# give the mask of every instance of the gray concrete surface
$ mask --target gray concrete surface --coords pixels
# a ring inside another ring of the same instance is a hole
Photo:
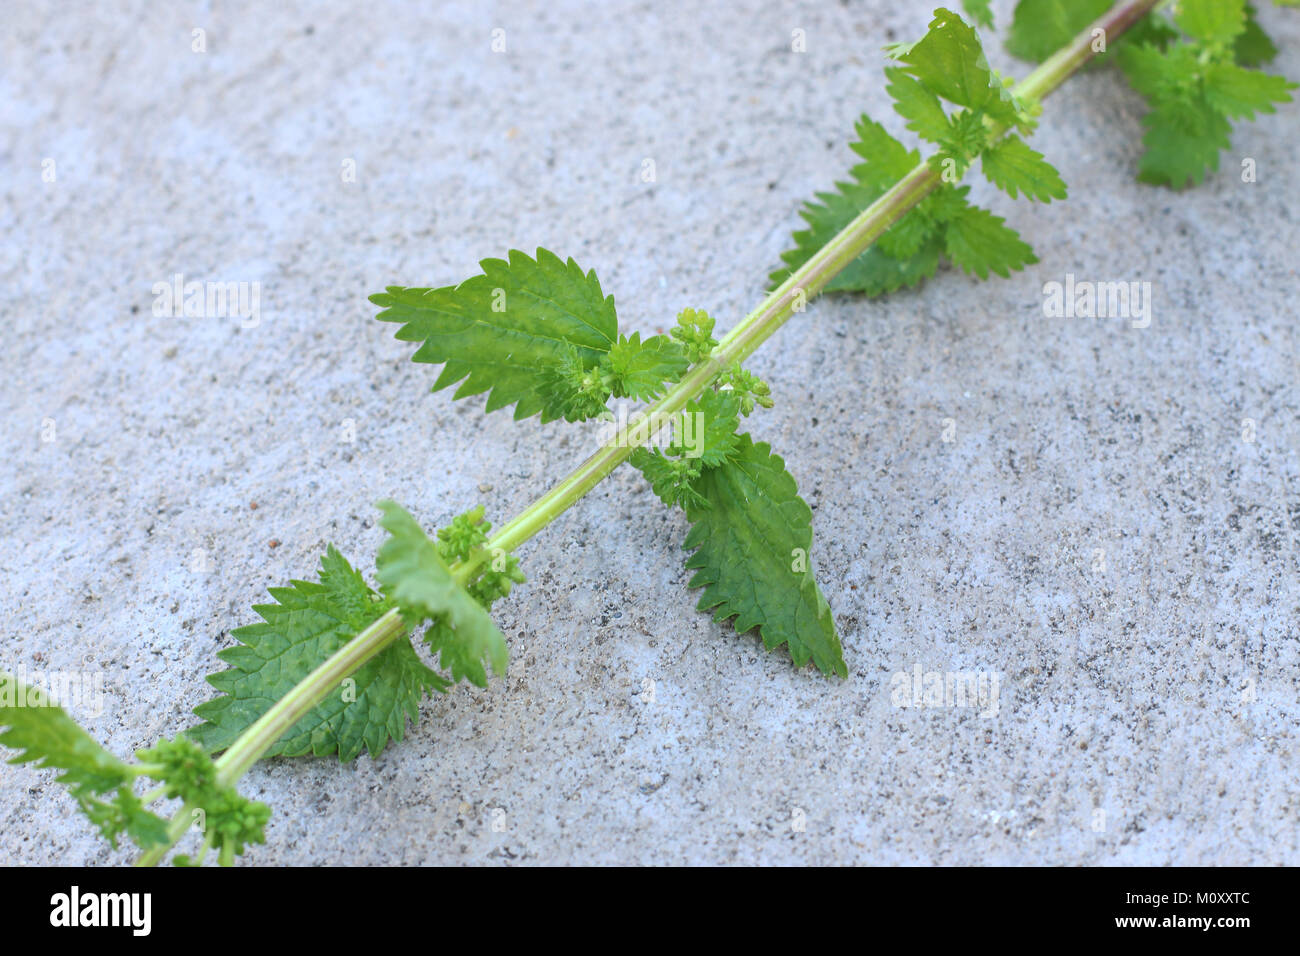
[[[633,473],[619,473],[520,552],[531,580],[499,608],[514,653],[509,679],[426,702],[418,728],[378,759],[274,761],[252,771],[244,789],[276,809],[257,863],[1300,863],[1298,483],[1296,107],[1240,127],[1220,175],[1185,195],[1135,183],[1141,103],[1114,74],[1093,71],[1052,99],[1036,144],[1061,167],[1072,198],[1046,208],[1008,200],[974,176],[975,193],[1023,230],[1042,262],[1010,279],[979,283],[948,269],[921,290],[876,301],[819,302],[754,357],[778,401],[751,424],[786,457],[815,513],[815,561],[843,633],[850,678],[828,682],[697,614],[682,565],[683,518],[662,508]],[[805,198],[848,169],[851,122],[863,110],[902,133],[883,90],[881,44],[923,31],[927,4],[704,2],[345,4],[7,4],[0,51],[0,303],[5,331],[0,479],[2,666],[103,674],[104,710],[79,716],[120,754],[187,727],[219,651],[271,585],[311,574],[327,540],[367,568],[381,537],[371,503],[392,495],[432,525],[481,500],[499,524],[585,456],[588,437],[561,424],[540,428],[428,391],[436,371],[412,364],[365,298],[387,283],[442,284],[471,275],[479,258],[544,245],[594,268],[618,301],[624,330],[661,331],[684,305],[709,308],[729,327],[756,302]],[[48,773],[9,767],[0,775],[0,863],[111,863],[131,858],[100,846]],[[1043,317],[1043,285],[1066,278],[1153,282],[1153,323]],[[261,282],[260,323],[152,315],[153,286],[179,273],[189,279]],[[998,675],[997,709],[895,707],[892,680],[916,669]],[[1284,51],[1276,69],[1300,78],[1300,16],[1269,7],[1263,17]],[[1241,158],[1257,161],[1258,182],[1241,183]],[[807,53],[790,51],[792,30],[806,30]],[[995,64],[1025,72],[994,44]]]

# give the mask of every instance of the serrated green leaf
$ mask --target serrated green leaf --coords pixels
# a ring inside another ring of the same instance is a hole
[[[991,70],[974,29],[953,12],[942,7],[935,10],[933,19],[925,36],[908,50],[896,57],[904,67],[932,92],[941,98],[957,105],[984,111],[996,119],[1010,122],[1016,118],[1016,110],[1009,92]]]
[[[1182,30],[1204,44],[1221,43],[1232,44],[1246,28],[1245,0],[1178,0],[1175,10],[1175,21]]]
[[[940,142],[946,137],[949,127],[948,116],[939,99],[916,78],[900,67],[890,67],[885,72],[890,81],[886,91],[894,100],[894,109],[908,121],[906,127],[931,142]]]
[[[40,689],[25,684],[11,675],[0,672],[0,745],[20,751],[8,763],[33,763],[36,767],[62,770],[56,781],[66,787],[80,809],[115,848],[119,836],[125,834],[143,849],[166,842],[167,823],[146,809],[131,788],[136,774],[130,766],[103,748]]]
[[[690,417],[690,423],[678,431],[691,431],[687,436],[679,435],[675,444],[683,445],[686,456],[698,458],[703,466],[716,466],[729,459],[735,452],[737,445],[737,430],[739,426],[740,400],[731,390],[716,391],[707,388],[701,395],[689,402],[683,412]]]
[[[852,291],[874,296],[913,286],[935,274],[944,251],[965,268],[986,277],[990,270],[1002,275],[1037,259],[1015,233],[1001,225],[1002,220],[971,208],[965,198],[970,188],[943,184],[897,221],[875,243],[844,268],[826,285],[827,292]],[[854,181],[836,183],[836,192],[820,193],[799,212],[809,228],[794,232],[795,247],[781,254],[785,266],[769,276],[774,289],[921,161],[918,152],[909,152],[879,125],[864,117],[858,122],[855,152],[877,160],[854,167]],[[1006,178],[1017,172],[1016,186],[1035,196],[1053,197],[1064,194],[1064,184],[1041,156],[1021,144],[1024,154],[1009,155],[1003,164]],[[986,251],[971,248],[971,242],[993,239],[995,246]],[[957,221],[962,221],[960,235],[950,236]],[[1010,160],[1020,160],[1020,166],[1010,169]],[[993,166],[1003,174],[995,156]]]
[[[1208,104],[1231,119],[1244,118],[1254,120],[1256,113],[1275,113],[1274,103],[1291,102],[1289,91],[1297,86],[1282,77],[1243,68],[1232,63],[1222,62],[1207,66],[1204,79],[1204,94]]]
[[[738,634],[757,627],[768,650],[786,644],[796,665],[803,666],[811,659],[822,672],[848,676],[832,614],[816,583],[807,558],[812,545],[811,510],[798,494],[796,483],[766,443],[756,444],[743,433],[734,457],[721,467],[706,469],[692,485],[709,507],[687,505],[687,514],[692,526],[683,546],[694,553],[685,565],[696,572],[688,586],[704,588],[698,608],[713,611],[715,620],[734,618]]]
[[[103,793],[133,779],[134,775],[128,765],[107,751],[51,700],[44,690],[24,684],[10,674],[0,673],[0,727],[6,728],[0,735],[0,744],[23,752],[7,761],[12,764],[34,762],[37,768],[56,768],[64,771],[58,781],[69,787],[87,787],[91,792]]]
[[[669,336],[655,335],[642,341],[638,332],[629,337],[621,336],[604,360],[604,367],[611,378],[614,396],[646,401],[654,399],[663,392],[665,382],[676,382],[689,367],[690,362],[680,344]]]
[[[1112,0],[1020,0],[1015,9],[1006,47],[1016,57],[1034,62],[1042,62],[1071,40],[1110,8]]]
[[[939,225],[918,211],[917,214],[904,215],[901,219],[883,233],[877,241],[878,248],[888,256],[897,260],[906,260],[916,255],[934,235]]]
[[[292,581],[291,586],[270,589],[277,603],[253,607],[263,621],[231,632],[239,644],[217,655],[231,667],[208,677],[209,682],[225,695],[194,709],[205,722],[186,733],[211,753],[226,749],[245,729],[325,660],[389,609],[332,545],[321,560],[320,582]],[[353,674],[346,692],[333,693],[298,722],[268,751],[268,756],[289,756],[338,754],[341,761],[351,760],[366,748],[373,757],[381,752],[389,739],[401,740],[408,720],[418,720],[418,703],[427,692],[446,690],[447,682],[421,662],[407,638],[400,638]]]
[[[919,204],[916,211],[930,221],[939,225],[944,225],[963,214],[969,206],[967,198],[970,191],[970,186],[961,186],[943,185],[936,189]]]
[[[1186,96],[1193,90],[1195,78],[1199,69],[1195,47],[1185,44],[1181,44],[1164,51],[1149,45],[1132,45],[1124,48],[1120,57],[1121,66],[1131,86],[1149,100],[1166,100]]]
[[[1274,112],[1274,104],[1289,102],[1295,85],[1281,77],[1249,70],[1228,60],[1222,42],[1213,42],[1207,47],[1192,43],[1179,43],[1161,51],[1150,45],[1125,47],[1119,60],[1130,83],[1146,98],[1151,109],[1143,119],[1145,152],[1139,163],[1139,180],[1179,188],[1200,183],[1209,171],[1218,170],[1220,153],[1230,146],[1231,119],[1252,119],[1259,112]],[[1222,16],[1236,23],[1233,10],[1214,12],[1204,6],[1184,8],[1180,22],[1184,27],[1205,32]],[[1244,32],[1231,34],[1240,39]]]
[[[849,148],[865,161],[852,166],[850,172],[856,185],[864,190],[874,190],[879,196],[895,185],[897,181],[912,171],[920,162],[920,152],[908,149],[886,131],[882,125],[871,120],[864,114],[855,124],[856,139],[849,144]]]
[[[407,511],[394,502],[386,500],[377,503],[383,515],[381,523],[390,536],[381,547],[376,558],[377,576],[385,594],[412,624],[425,619],[432,622],[424,638],[439,656],[440,665],[452,674],[453,681],[464,679],[484,688],[487,684],[486,663],[499,676],[505,675],[508,653],[505,639],[485,609],[453,578],[436,545]]]
[[[1005,220],[980,207],[971,206],[949,223],[946,233],[946,252],[955,264],[984,280],[991,271],[1005,278],[1009,276],[1011,270],[1018,270],[1038,261],[1029,245],[1023,242],[1015,231],[1005,225]]]
[[[1190,107],[1187,103],[1171,102],[1151,110],[1142,120],[1147,129],[1143,139],[1146,150],[1139,163],[1139,180],[1179,189],[1202,182],[1207,172],[1218,170],[1220,151],[1229,147],[1231,127],[1227,119],[1204,103]]]
[[[538,249],[536,259],[511,249],[507,260],[487,259],[480,264],[484,272],[456,286],[433,289],[392,287],[369,298],[382,308],[378,319],[402,324],[396,336],[401,341],[423,342],[412,360],[445,366],[432,388],[436,391],[461,381],[455,399],[490,391],[485,408],[488,412],[514,403],[516,420],[540,413],[544,422],[561,417],[571,396],[556,387],[555,371],[564,365],[570,346],[577,351],[584,368],[593,368],[615,343],[618,331],[613,296],[605,296],[594,272],[584,272],[571,258],[566,262],[544,249]]]
[[[1017,136],[1012,134],[995,143],[982,154],[982,168],[987,179],[1016,199],[1020,191],[1030,198],[1046,202],[1056,199],[1065,199],[1067,195],[1066,187],[1058,172],[1046,159]]]

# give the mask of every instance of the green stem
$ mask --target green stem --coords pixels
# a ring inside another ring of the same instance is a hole
[[[218,784],[233,786],[270,747],[346,678],[406,633],[407,629],[398,609],[392,607],[315,669],[244,731],[216,762]],[[146,850],[135,863],[140,866],[155,866],[189,828],[195,804],[187,803],[168,822],[168,843]],[[451,569],[454,577],[462,586],[473,572],[489,555],[481,550],[466,564],[458,564]]]
[[[695,366],[662,397],[636,415],[620,433],[504,527],[488,543],[488,549],[513,550],[539,532],[608,475],[631,455],[639,443],[627,438],[642,422],[667,422],[734,363],[743,361],[866,249],[895,222],[940,184],[940,174],[924,163],[915,168],[800,267],[724,338],[709,356]]]
[[[244,731],[216,762],[218,784],[233,786],[253,764],[287,731],[330,693],[347,677],[406,632],[406,627],[398,610],[394,608],[387,611],[315,669]],[[169,843],[144,852],[136,863],[142,866],[156,865],[171,846],[184,835],[190,824],[195,807],[187,802],[173,817],[168,826]]]
[[[640,422],[668,421],[734,363],[747,358],[899,219],[941,184],[941,175],[924,161],[858,216],[788,278],[722,339],[711,355],[695,366],[662,397],[635,416],[626,428],[495,534],[482,552],[466,565],[458,564],[451,569],[462,584],[495,548],[511,551],[537,534],[626,460],[638,444],[627,438]],[[280,737],[348,676],[406,632],[400,616],[395,608],[387,612],[331,656],[246,730],[217,762],[219,782],[232,786]],[[1014,92],[1026,101],[1043,99],[1093,57],[1094,29],[1103,29],[1108,45],[1154,8],[1161,0],[1129,0],[1118,4],[1019,83]],[[185,806],[174,816],[169,828],[172,845],[184,834],[192,807]],[[156,865],[168,848],[148,850],[138,861],[140,865]]]
[[[1075,72],[1098,54],[1093,51],[1095,30],[1101,29],[1108,49],[1125,32],[1160,5],[1165,0],[1126,0],[1105,13],[1067,45],[1048,58],[1023,81],[1015,87],[1016,94],[1026,100],[1041,100],[1056,89]]]
[[[941,184],[941,175],[924,161],[858,216],[726,335],[709,358],[695,367],[668,392],[629,423],[629,430],[644,419],[663,421],[680,411],[734,361],[743,361],[886,231],[889,227]],[[505,526],[490,540],[488,547],[511,551],[538,533],[628,458],[636,446],[621,433]],[[1108,45],[1152,10],[1161,0],[1129,0],[1114,7],[1015,86],[1014,93],[1025,101],[1041,101],[1097,54],[1093,52],[1094,30],[1102,29]],[[994,134],[1006,133],[1005,125]]]

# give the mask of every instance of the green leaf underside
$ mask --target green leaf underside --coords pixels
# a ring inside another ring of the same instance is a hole
[[[954,263],[983,280],[991,271],[1005,278],[1014,270],[1018,270],[1038,261],[1029,245],[1023,242],[1015,231],[1006,226],[1003,219],[984,209],[971,206],[948,225],[945,250]]]
[[[412,623],[427,619],[432,622],[424,638],[439,656],[440,665],[450,672],[454,681],[465,679],[481,687],[487,684],[485,661],[499,677],[505,674],[508,654],[505,639],[485,609],[456,582],[434,543],[410,514],[392,501],[381,501],[379,506],[383,514],[381,525],[391,534],[376,557],[377,577],[385,593]]]
[[[330,546],[321,561],[320,582],[292,581],[290,586],[270,589],[277,603],[253,607],[263,621],[231,632],[239,644],[217,655],[231,667],[207,678],[224,695],[194,709],[204,723],[186,732],[211,753],[226,749],[252,723],[348,641],[369,626],[389,608],[338,551]],[[337,755],[348,762],[365,749],[373,756],[380,754],[390,739],[401,741],[408,721],[418,719],[418,703],[429,691],[445,691],[448,682],[421,662],[408,639],[400,638],[351,675],[351,681],[319,703],[272,746],[266,756]]]
[[[738,634],[758,626],[763,643],[769,650],[785,644],[797,666],[813,661],[822,672],[848,675],[833,617],[806,560],[812,544],[811,510],[798,494],[796,483],[766,443],[755,444],[748,434],[740,434],[734,456],[722,466],[705,469],[692,485],[709,507],[687,504],[686,511],[692,526],[683,546],[695,552],[686,560],[686,568],[696,571],[688,586],[705,588],[698,605],[701,610],[712,610],[717,621],[733,618]]]
[[[562,261],[550,251],[539,248],[535,259],[511,249],[507,260],[487,259],[480,263],[483,273],[456,286],[433,289],[392,287],[369,298],[382,308],[378,319],[402,324],[396,335],[399,340],[423,343],[413,356],[413,361],[445,365],[433,387],[435,391],[461,381],[455,399],[490,391],[485,408],[488,412],[514,403],[516,420],[540,413],[544,422],[563,416],[565,395],[556,393],[553,372],[563,366],[569,345],[576,349],[585,367],[592,369],[617,341],[617,322],[613,297],[604,295],[594,271],[584,272],[574,260]]]
[[[141,848],[167,843],[167,823],[146,809],[131,788],[136,775],[129,766],[103,748],[41,690],[27,686],[10,675],[0,675],[0,745],[20,751],[9,763],[32,763],[37,767],[62,770],[57,781],[66,787],[80,809],[99,829],[102,835],[116,848],[118,836],[126,834]]]

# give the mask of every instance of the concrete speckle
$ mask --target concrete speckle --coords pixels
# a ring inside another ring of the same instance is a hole
[[[1052,98],[1034,144],[1059,165],[1072,196],[1047,206],[1012,202],[972,174],[973,196],[1019,227],[1041,261],[1024,272],[979,284],[948,268],[921,289],[870,302],[847,297],[817,302],[750,361],[778,401],[750,424],[785,457],[815,512],[815,562],[842,632],[850,678],[825,681],[695,611],[679,546],[686,527],[624,469],[520,551],[529,582],[498,607],[513,655],[507,679],[425,702],[420,723],[378,759],[267,761],[243,786],[276,811],[252,863],[1300,863],[1300,558],[1296,106],[1238,127],[1220,173],[1186,194],[1136,184],[1142,103],[1112,72],[1089,71]],[[0,667],[102,674],[103,712],[76,714],[118,754],[181,731],[213,690],[202,679],[270,586],[311,575],[327,541],[366,568],[381,539],[372,502],[391,495],[432,527],[481,500],[499,525],[583,458],[593,438],[581,429],[523,423],[429,390],[435,370],[412,364],[365,298],[387,284],[445,284],[471,275],[477,259],[544,245],[597,270],[626,330],[662,331],[685,305],[707,308],[728,327],[757,302],[806,198],[847,171],[852,122],[863,110],[903,135],[885,94],[880,46],[922,32],[929,5],[879,2],[808,5],[697,2],[196,5],[9,3],[0,42],[0,300],[6,331],[0,447],[0,598],[7,627]],[[49,774],[22,767],[0,773],[2,863],[126,863],[98,842]],[[1044,318],[1043,287],[1066,278],[1152,282],[1154,322]],[[260,282],[260,322],[154,315],[154,284],[186,279]],[[997,675],[996,708],[895,706],[917,670]],[[1274,70],[1300,78],[1300,19],[1269,6],[1260,14],[1283,52]],[[1258,183],[1240,182],[1241,158],[1257,161]],[[807,53],[790,52],[792,29],[806,31]],[[1025,73],[992,43],[994,65]]]

